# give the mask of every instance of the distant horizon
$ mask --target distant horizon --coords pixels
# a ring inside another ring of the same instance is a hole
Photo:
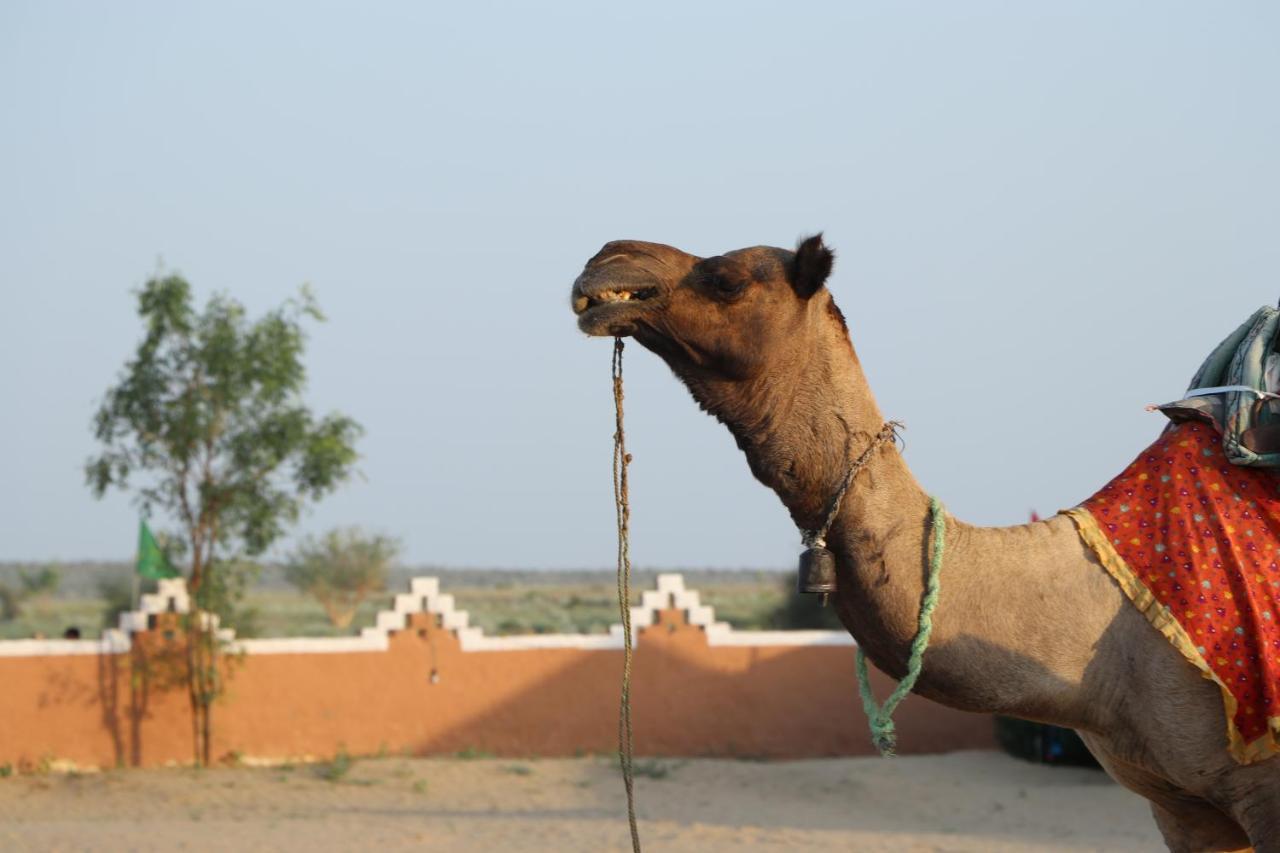
[[[412,571],[471,572],[517,573],[526,572],[604,573],[616,574],[616,566],[530,566],[526,567],[445,565],[397,562],[390,565],[389,571],[397,574]],[[752,566],[678,565],[674,566],[632,565],[632,573],[653,572],[727,572],[785,574],[794,571],[794,566]],[[70,559],[22,560],[0,559],[0,572],[35,566],[67,567],[73,570],[80,567],[131,567],[135,562],[131,559],[74,560]],[[279,560],[256,561],[260,566],[278,568],[285,565]]]

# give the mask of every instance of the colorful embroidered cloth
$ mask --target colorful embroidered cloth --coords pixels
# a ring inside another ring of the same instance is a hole
[[[1068,511],[1083,537],[1135,605],[1204,675],[1221,687],[1226,713],[1230,754],[1245,764],[1280,753],[1280,485],[1280,478],[1271,470],[1230,465],[1223,454],[1221,436],[1206,423],[1186,422],[1172,426],[1117,477],[1079,507]]]

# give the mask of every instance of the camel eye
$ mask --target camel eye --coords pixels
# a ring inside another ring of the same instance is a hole
[[[720,257],[710,259],[704,264],[702,274],[705,285],[712,295],[724,300],[732,300],[742,295],[750,281],[750,277],[740,265],[727,258]]]
[[[742,296],[746,289],[748,282],[746,277],[733,274],[733,271],[720,271],[709,276],[709,283],[715,296],[726,301],[733,301]]]
[[[724,276],[716,276],[714,280],[714,285],[717,291],[722,294],[728,296],[735,296],[741,294],[745,288],[746,284],[745,280],[737,279]]]

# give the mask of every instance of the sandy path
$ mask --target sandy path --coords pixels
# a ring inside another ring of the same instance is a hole
[[[628,849],[623,794],[618,770],[606,760],[390,759],[356,761],[337,781],[324,778],[321,767],[250,769],[127,771],[71,776],[53,775],[0,779],[0,849],[23,851],[133,850],[205,850],[220,851],[409,849],[590,851]],[[1163,849],[1143,802],[1096,771],[1033,766],[999,754],[983,752],[893,759],[851,759],[766,763],[698,759],[639,762],[645,774],[637,782],[642,838],[648,850],[740,850],[976,851],[1053,850],[1149,851]]]

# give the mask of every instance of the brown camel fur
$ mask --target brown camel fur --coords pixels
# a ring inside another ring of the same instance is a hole
[[[1172,851],[1227,850],[1254,845],[1258,851],[1280,851],[1280,762],[1239,765],[1228,755],[1223,705],[1218,688],[1205,679],[1132,607],[1064,516],[1010,528],[978,528],[948,517],[941,598],[917,693],[954,708],[1015,716],[1075,728],[1114,779],[1149,799],[1156,822]],[[803,241],[795,251],[759,246],[702,259],[665,245],[634,241],[610,242],[590,260],[572,288],[572,304],[581,329],[591,335],[629,335],[664,359],[701,406],[728,426],[757,478],[776,492],[799,527],[812,530],[846,470],[884,423],[855,353],[841,313],[824,285],[834,260],[819,235]],[[927,543],[928,499],[896,449],[884,444],[851,487],[827,541],[837,556],[839,590],[833,600],[840,619],[877,668],[901,678],[922,595]]]

